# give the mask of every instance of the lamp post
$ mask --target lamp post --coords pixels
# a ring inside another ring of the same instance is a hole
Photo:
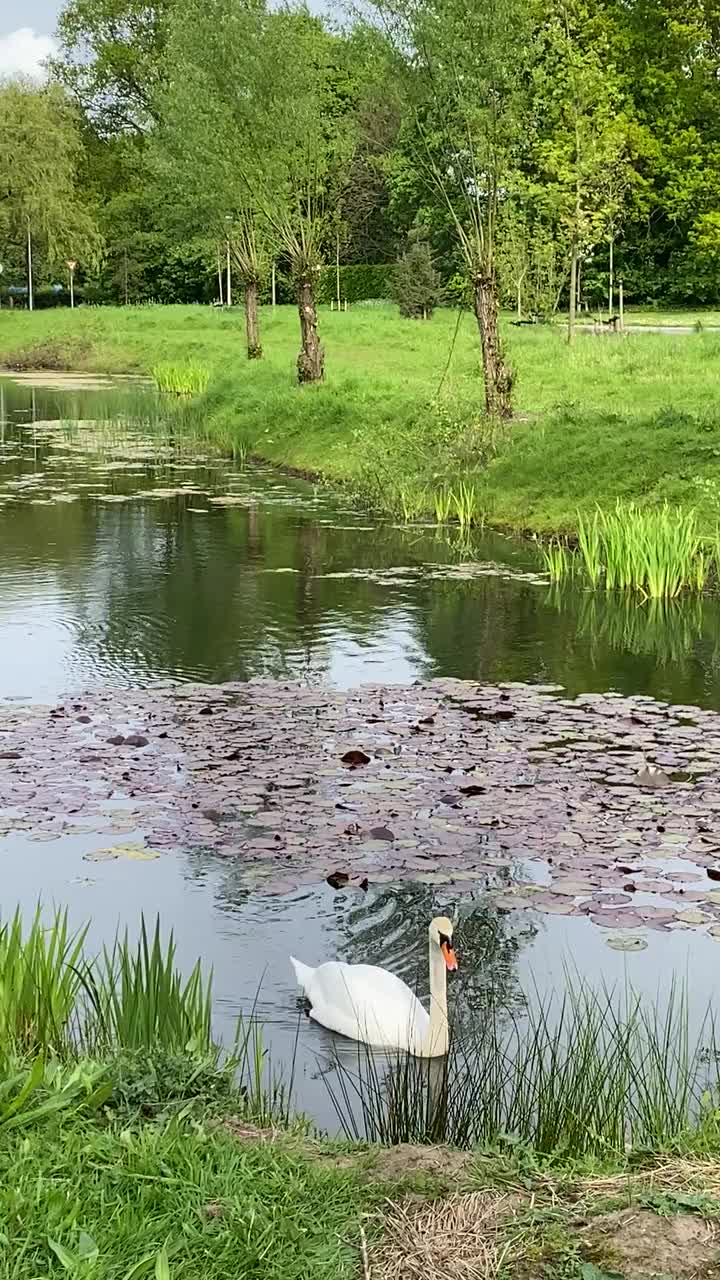
[[[228,214],[225,219],[226,225],[226,302],[227,306],[232,306],[231,268],[230,239],[230,228],[232,221],[232,217]]]
[[[28,310],[33,311],[34,307],[33,280],[32,245],[31,231],[29,218],[27,224],[27,236],[26,240],[27,256],[28,303]]]
[[[78,263],[74,260],[66,260],[66,265],[69,272],[69,281],[70,303],[71,309],[74,309],[74,273]]]

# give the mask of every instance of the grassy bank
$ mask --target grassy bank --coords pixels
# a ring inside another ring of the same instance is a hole
[[[262,1051],[227,1058],[211,1043],[210,989],[198,968],[187,980],[175,972],[172,947],[141,931],[137,947],[122,940],[103,957],[87,958],[83,933],[69,933],[63,914],[46,924],[16,920],[0,928],[0,1275],[11,1280],[67,1275],[101,1280],[238,1280],[488,1280],[545,1276],[595,1280],[656,1275],[717,1277],[720,1258],[712,1227],[720,1216],[720,1148],[714,1039],[698,1064],[703,1074],[701,1109],[691,1118],[683,1085],[687,1037],[671,1008],[661,1022],[618,1017],[609,1003],[573,1001],[556,1030],[536,1018],[510,1058],[505,1034],[488,1044],[489,1058],[476,1064],[472,1109],[506,1113],[493,1143],[461,1151],[447,1146],[341,1142],[311,1135],[308,1125],[277,1111],[278,1095],[261,1091]],[[624,1112],[646,1117],[637,1133],[620,1120]],[[412,1086],[402,1105],[416,1105]]]
[[[505,327],[516,378],[517,418],[510,428],[491,426],[484,421],[476,335],[471,316],[442,311],[427,323],[400,320],[391,307],[357,307],[347,314],[321,312],[321,334],[327,349],[327,383],[321,387],[299,389],[294,382],[294,363],[298,345],[297,318],[292,307],[262,314],[264,361],[245,361],[243,314],[196,307],[148,307],[0,314],[0,364],[146,374],[163,363],[205,365],[209,373],[209,390],[196,400],[202,429],[222,444],[351,484],[357,491],[396,510],[433,510],[436,492],[471,485],[476,509],[494,523],[543,533],[575,531],[578,512],[613,506],[617,498],[642,505],[667,502],[697,508],[701,531],[714,534],[720,509],[717,370],[720,359],[720,334],[598,336],[583,332],[569,350],[561,330]]]

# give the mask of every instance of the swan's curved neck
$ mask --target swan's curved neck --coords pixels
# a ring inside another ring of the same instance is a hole
[[[426,1055],[432,1057],[447,1054],[449,1046],[449,1030],[447,1010],[447,971],[445,961],[440,949],[431,939],[429,943],[430,995],[429,1026],[424,1050]]]

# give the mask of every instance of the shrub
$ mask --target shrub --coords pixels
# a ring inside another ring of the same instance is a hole
[[[409,244],[408,248],[396,265],[393,276],[393,295],[398,304],[401,315],[405,317],[426,319],[430,317],[434,309],[442,301],[442,288],[439,274],[433,264],[429,244],[424,240],[418,238]]]
[[[373,299],[390,299],[392,295],[392,281],[395,268],[394,264],[349,264],[340,266],[340,294],[342,299],[352,303]],[[317,302],[328,303],[336,298],[337,289],[336,276],[336,269],[334,265],[326,265],[321,270],[317,293]]]

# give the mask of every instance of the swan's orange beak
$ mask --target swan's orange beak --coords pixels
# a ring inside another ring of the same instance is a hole
[[[441,950],[445,960],[446,966],[449,971],[456,971],[458,968],[458,963],[455,951],[451,942],[441,942]]]

